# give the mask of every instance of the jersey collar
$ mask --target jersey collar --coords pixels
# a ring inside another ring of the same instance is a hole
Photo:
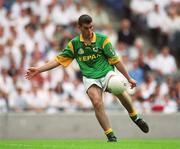
[[[91,43],[95,43],[96,41],[96,35],[93,31],[93,36],[91,40]],[[84,42],[84,40],[82,34],[80,34],[80,41],[83,42]]]

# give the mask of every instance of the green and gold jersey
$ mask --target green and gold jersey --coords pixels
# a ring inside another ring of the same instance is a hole
[[[117,56],[115,50],[112,46],[112,45],[107,36],[97,33],[93,33],[93,37],[90,45],[86,45],[82,36],[82,35],[77,36],[70,41],[63,51],[57,56],[56,56],[55,60],[65,67],[66,67],[71,63],[73,59],[77,59],[76,60],[80,67],[82,73],[84,77],[96,79],[102,77],[104,77],[109,71],[114,70],[114,66],[112,66],[120,61],[120,57]]]

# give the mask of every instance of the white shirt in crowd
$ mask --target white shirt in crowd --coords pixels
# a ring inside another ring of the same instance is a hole
[[[156,69],[161,71],[162,73],[166,75],[174,73],[177,71],[177,67],[176,65],[175,58],[171,55],[166,56],[166,57],[161,54],[158,54],[156,60]]]

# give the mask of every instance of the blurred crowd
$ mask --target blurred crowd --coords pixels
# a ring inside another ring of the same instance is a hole
[[[174,1],[168,0],[159,1],[155,0],[148,1],[144,0],[131,0],[129,7],[131,11],[130,16],[119,19],[119,25],[116,29],[111,22],[111,14],[107,13],[103,6],[95,1],[87,0],[19,0],[14,1],[9,9],[4,6],[5,0],[0,0],[0,93],[0,112],[22,112],[26,111],[33,112],[42,112],[53,113],[63,111],[69,112],[82,111],[92,111],[92,105],[86,94],[81,80],[82,76],[78,66],[75,61],[65,69],[61,67],[55,69],[37,76],[33,80],[29,81],[24,78],[25,71],[31,66],[38,66],[54,58],[63,49],[67,42],[79,33],[76,22],[79,16],[86,13],[91,15],[93,19],[95,30],[108,35],[113,45],[117,50],[132,77],[137,80],[138,84],[137,88],[133,90],[129,89],[128,90],[137,109],[141,113],[157,112],[172,113],[180,110],[180,77],[178,73],[177,60],[174,55],[178,51],[173,51],[172,48],[177,48],[176,37],[180,31],[180,3],[178,0]],[[104,97],[105,107],[110,110],[124,110],[113,95],[105,92]],[[151,46],[147,48],[145,39],[141,37],[143,33],[147,33],[147,30],[150,36]],[[136,17],[136,24],[133,23]]]

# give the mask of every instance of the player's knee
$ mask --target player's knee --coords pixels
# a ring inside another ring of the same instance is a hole
[[[109,79],[107,88],[108,88],[109,91],[115,95],[118,95],[123,93],[127,88],[128,83],[127,82],[124,78],[118,75],[114,75],[116,76],[113,76]]]
[[[95,100],[93,103],[94,108],[97,109],[101,109],[103,107],[103,103],[99,100]]]

